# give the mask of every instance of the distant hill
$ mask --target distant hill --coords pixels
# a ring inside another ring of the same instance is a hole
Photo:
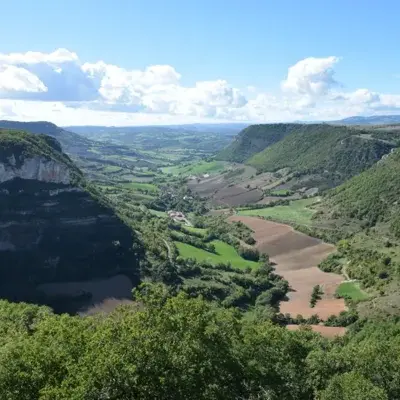
[[[52,123],[44,121],[38,122],[23,122],[2,120],[0,123],[0,128],[18,130],[28,132],[34,134],[43,134],[48,135],[56,139],[61,145],[63,151],[73,158],[79,167],[86,170],[87,163],[94,162],[114,165],[121,164],[126,164],[129,166],[135,165],[137,161],[129,161],[129,157],[139,157],[145,160],[149,158],[140,154],[132,147],[104,141],[98,141],[82,136],[79,134],[62,128]],[[110,160],[109,156],[118,156],[119,158]]]
[[[400,123],[400,115],[378,115],[376,116],[355,116],[336,121],[330,121],[329,123],[341,124],[350,125],[374,125],[391,124]]]
[[[252,125],[242,130],[231,144],[226,148],[217,154],[216,158],[224,161],[243,162],[250,158],[253,155],[261,151],[282,139],[297,129],[302,125],[296,124],[261,124],[257,125]]]
[[[25,122],[2,120],[0,122],[0,128],[7,129],[13,129],[25,131],[35,134],[45,134],[55,138],[60,142],[64,151],[70,154],[83,156],[86,155],[92,144],[90,140],[79,135],[61,128],[54,124],[46,121],[32,122]]]
[[[64,128],[67,130],[90,137],[100,135],[105,132],[117,133],[124,132],[132,134],[134,133],[151,132],[167,132],[184,131],[191,132],[195,131],[200,132],[213,132],[225,135],[234,135],[238,133],[250,124],[236,123],[203,124],[199,123],[197,124],[169,125],[129,126],[123,127],[112,126],[110,127],[104,126],[69,126]]]
[[[194,124],[192,125],[145,126],[108,127],[104,126],[73,126],[66,128],[92,140],[105,142],[127,146],[132,146],[140,152],[154,151],[170,149],[185,149],[185,152],[190,151],[194,151],[196,156],[203,155],[210,155],[227,146],[231,141],[241,130],[246,125],[242,124]]]
[[[373,138],[366,131],[358,130],[342,126],[336,126],[325,124],[314,124],[312,125],[297,125],[291,134],[247,160],[247,163],[262,171],[274,171],[287,167],[298,173],[322,173],[326,171],[332,175],[336,175],[341,180],[351,177],[369,167],[379,160],[395,146],[388,142]]]

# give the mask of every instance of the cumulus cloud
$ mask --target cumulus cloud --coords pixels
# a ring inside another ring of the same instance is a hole
[[[77,54],[64,49],[59,49],[51,53],[32,52],[22,53],[0,54],[0,71],[13,71],[15,75],[18,73],[20,84],[17,90],[3,87],[2,98],[6,97],[17,99],[44,101],[84,101],[93,100],[97,97],[98,93],[91,80],[82,69]],[[7,97],[7,91],[11,92]]]
[[[66,49],[60,48],[51,53],[46,53],[29,51],[25,53],[14,53],[6,54],[0,53],[0,63],[8,64],[13,65],[24,64],[28,64],[30,65],[43,63],[52,64],[60,64],[68,62],[74,62],[78,61],[78,57],[76,53],[71,52]]]
[[[381,97],[378,93],[369,91],[368,89],[359,89],[353,92],[337,94],[331,97],[334,100],[343,100],[347,101],[351,104],[372,104],[381,102]]]
[[[316,58],[312,57],[301,60],[289,68],[286,79],[281,83],[282,89],[287,92],[297,95],[306,96],[310,105],[314,99],[327,93],[333,86],[338,85],[334,78],[334,66],[339,60],[339,58],[334,56],[323,58]]]
[[[359,89],[352,92],[343,92],[335,77],[335,67],[339,60],[336,56],[319,58],[311,57],[301,60],[289,67],[285,78],[281,83],[281,91],[276,93],[265,93],[259,88],[248,86],[242,91],[223,79],[198,81],[191,86],[183,86],[180,73],[171,65],[152,65],[142,69],[128,69],[102,61],[89,62],[81,60],[76,53],[65,49],[59,49],[50,53],[35,52],[0,54],[0,100],[0,113],[22,119],[47,119],[60,123],[99,123],[109,118],[112,124],[158,123],[175,122],[192,122],[218,120],[223,121],[276,121],[336,119],[356,114],[397,112],[400,108],[400,95],[373,92],[367,89]]]
[[[51,101],[63,102],[72,108],[108,111],[162,113],[203,117],[222,117],[228,110],[242,108],[247,101],[244,95],[237,89],[232,87],[224,80],[198,82],[192,87],[183,87],[180,82],[181,76],[171,65],[151,65],[142,70],[137,69],[130,70],[102,61],[91,63],[81,61],[77,54],[65,49],[59,49],[51,53],[32,52],[22,53],[0,54],[0,71],[4,71],[4,78],[8,78],[12,72],[15,79],[4,79],[0,81],[2,97],[24,100]]]
[[[47,88],[41,80],[34,74],[27,70],[23,68],[17,67],[13,65],[0,65],[0,95],[10,93],[37,93],[46,92]]]

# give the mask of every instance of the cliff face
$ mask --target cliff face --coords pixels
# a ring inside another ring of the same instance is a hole
[[[39,284],[54,282],[81,281],[105,278],[124,273],[135,285],[139,278],[139,263],[143,256],[142,246],[129,227],[124,224],[104,202],[95,190],[89,189],[80,172],[60,150],[59,146],[53,139],[49,141],[45,137],[0,130],[0,297],[28,301],[35,300],[38,295],[36,289]]]
[[[31,158],[23,158],[21,165],[18,165],[14,154],[8,157],[8,163],[0,163],[0,183],[11,180],[15,178],[30,179],[46,182],[69,184],[71,181],[70,171],[67,165],[61,164],[52,160],[48,160],[43,157],[36,156]]]

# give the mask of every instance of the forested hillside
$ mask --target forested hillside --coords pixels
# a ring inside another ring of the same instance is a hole
[[[7,129],[12,129],[29,132],[35,134],[42,134],[50,136],[57,139],[61,143],[63,150],[71,154],[81,155],[86,154],[92,143],[91,141],[75,133],[67,131],[52,123],[46,121],[32,122],[25,122],[1,120],[0,123],[0,128]]]
[[[214,399],[357,400],[396,400],[400,398],[400,383],[398,378],[400,345],[400,326],[393,322],[356,324],[346,338],[329,341],[306,330],[292,332],[256,315],[244,319],[234,308],[226,309],[201,299],[191,299],[184,295],[172,296],[164,286],[146,286],[136,292],[134,304],[122,307],[109,314],[90,317],[73,317],[65,315],[54,315],[49,309],[31,305],[0,302],[0,325],[2,334],[0,344],[0,391],[2,398],[10,400],[57,399],[149,399]]]
[[[372,127],[368,130],[361,127],[349,127],[337,125],[321,124],[266,124],[264,125],[253,125],[243,130],[229,147],[217,154],[216,158],[238,162],[243,162],[254,167],[260,172],[272,172],[289,167],[290,171],[298,176],[309,174],[314,174],[313,180],[317,186],[326,187],[338,185],[348,178],[358,174],[378,161],[394,147],[398,146],[398,133],[395,129],[389,131],[384,128]]]
[[[284,138],[300,126],[297,124],[268,124],[252,125],[242,130],[231,144],[217,155],[217,158],[221,160],[236,162],[244,162],[253,155],[261,151]]]
[[[399,202],[400,194],[400,151],[396,150],[371,168],[359,175],[354,177],[335,189],[328,193],[324,201],[323,207],[330,210],[330,214],[336,217],[354,218],[366,222],[368,226],[372,226],[379,222],[385,222],[390,224],[393,233],[400,237],[400,220],[399,216],[400,206]]]
[[[287,167],[298,173],[318,172],[320,173],[326,171],[333,176],[337,175],[343,180],[356,174],[369,167],[379,160],[394,147],[390,144],[379,140],[361,137],[363,132],[340,126],[322,125],[302,125],[290,135],[249,159],[247,163],[263,171],[272,171]]]

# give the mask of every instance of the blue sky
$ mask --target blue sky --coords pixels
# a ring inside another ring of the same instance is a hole
[[[333,119],[358,114],[400,113],[400,56],[398,51],[400,3],[396,1],[348,0],[322,1],[216,0],[188,1],[94,0],[24,1],[14,0],[0,4],[3,17],[0,29],[0,117],[16,119],[49,119],[62,124],[100,121],[112,124],[127,124],[204,121],[255,121]],[[34,61],[26,54],[31,51],[38,52]]]

